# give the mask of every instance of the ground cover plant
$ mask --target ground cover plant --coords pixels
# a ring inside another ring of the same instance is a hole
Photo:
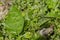
[[[0,6],[4,4],[5,6],[4,5],[5,9],[2,10],[9,9],[8,10],[8,11],[6,15],[5,16],[6,11],[3,16],[2,14],[2,18],[1,16],[1,12],[0,13],[0,40],[60,40],[60,0],[2,0],[4,1],[1,0],[0,2]],[[44,34],[43,36],[40,34],[41,30],[43,29],[46,28],[47,29],[46,32],[44,33],[42,31],[42,34]],[[49,30],[52,30],[48,28],[52,27],[52,25],[54,25],[52,31]],[[2,9],[0,7],[0,12]],[[46,36],[45,36],[45,33],[46,33],[47,33]],[[5,11],[1,11],[3,12]]]

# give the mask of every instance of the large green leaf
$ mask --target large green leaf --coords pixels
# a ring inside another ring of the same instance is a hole
[[[21,32],[23,28],[24,20],[20,12],[17,7],[18,6],[11,6],[9,13],[7,16],[5,22],[4,20],[5,24],[5,27],[7,32],[13,34],[17,34],[21,33]]]

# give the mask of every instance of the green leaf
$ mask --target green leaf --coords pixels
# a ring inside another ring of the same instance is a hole
[[[3,37],[0,37],[0,40],[3,40]]]
[[[30,32],[26,32],[24,35],[24,37],[29,39],[30,38],[32,37],[32,33]]]
[[[20,12],[17,7],[18,6],[11,6],[9,14],[7,16],[5,21],[4,21],[6,25],[5,26],[7,32],[13,34],[17,34],[21,33],[21,32],[23,29],[24,20]]]
[[[58,1],[59,0],[48,0],[46,1],[48,8],[55,8]]]

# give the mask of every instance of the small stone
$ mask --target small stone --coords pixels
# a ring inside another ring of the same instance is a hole
[[[52,35],[54,28],[53,27],[55,26],[52,25],[48,28],[44,28],[39,31],[39,34],[42,36],[46,37],[50,36],[51,33]]]

